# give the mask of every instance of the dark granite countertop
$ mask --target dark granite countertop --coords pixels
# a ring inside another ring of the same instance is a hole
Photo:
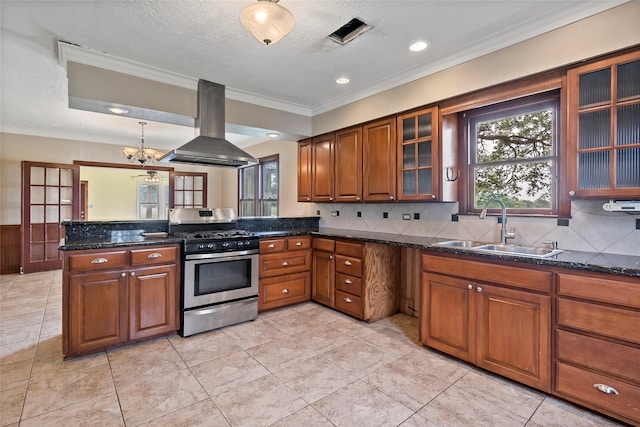
[[[168,237],[153,237],[143,236],[134,236],[103,238],[90,238],[77,242],[66,244],[62,240],[59,250],[66,251],[71,251],[93,249],[104,249],[135,246],[156,245],[162,245],[182,243],[182,239],[180,238],[167,236]]]

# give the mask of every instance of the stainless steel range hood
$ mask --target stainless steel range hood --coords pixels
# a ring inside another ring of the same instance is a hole
[[[198,115],[194,125],[200,129],[200,135],[191,141],[176,149],[170,151],[160,158],[160,162],[171,163],[180,163],[196,165],[234,167],[244,166],[250,164],[257,163],[256,159],[230,142],[224,139],[225,133],[225,86],[207,81],[201,79],[198,83]]]

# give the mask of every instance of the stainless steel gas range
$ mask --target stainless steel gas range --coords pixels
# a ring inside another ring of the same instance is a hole
[[[181,327],[178,333],[183,337],[258,318],[258,266],[259,238],[250,232],[236,229],[237,219],[234,209],[178,208],[169,210],[169,233],[183,239],[181,302]]]

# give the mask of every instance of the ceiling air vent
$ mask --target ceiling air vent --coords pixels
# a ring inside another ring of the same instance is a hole
[[[372,28],[372,26],[368,25],[359,19],[357,18],[353,18],[347,23],[329,35],[328,38],[342,45],[346,44],[351,41],[358,36],[368,30]]]

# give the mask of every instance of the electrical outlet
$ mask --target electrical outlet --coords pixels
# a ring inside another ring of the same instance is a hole
[[[339,216],[339,211],[331,211],[331,216],[335,217]]]
[[[357,212],[357,217],[360,218],[362,217],[362,212],[360,211]]]
[[[420,218],[420,213],[414,213],[413,218],[415,220],[419,220]]]
[[[411,219],[411,215],[409,214],[403,214],[402,216],[403,220],[409,220]]]
[[[384,219],[388,218],[388,212],[383,212],[383,218],[386,218]]]

